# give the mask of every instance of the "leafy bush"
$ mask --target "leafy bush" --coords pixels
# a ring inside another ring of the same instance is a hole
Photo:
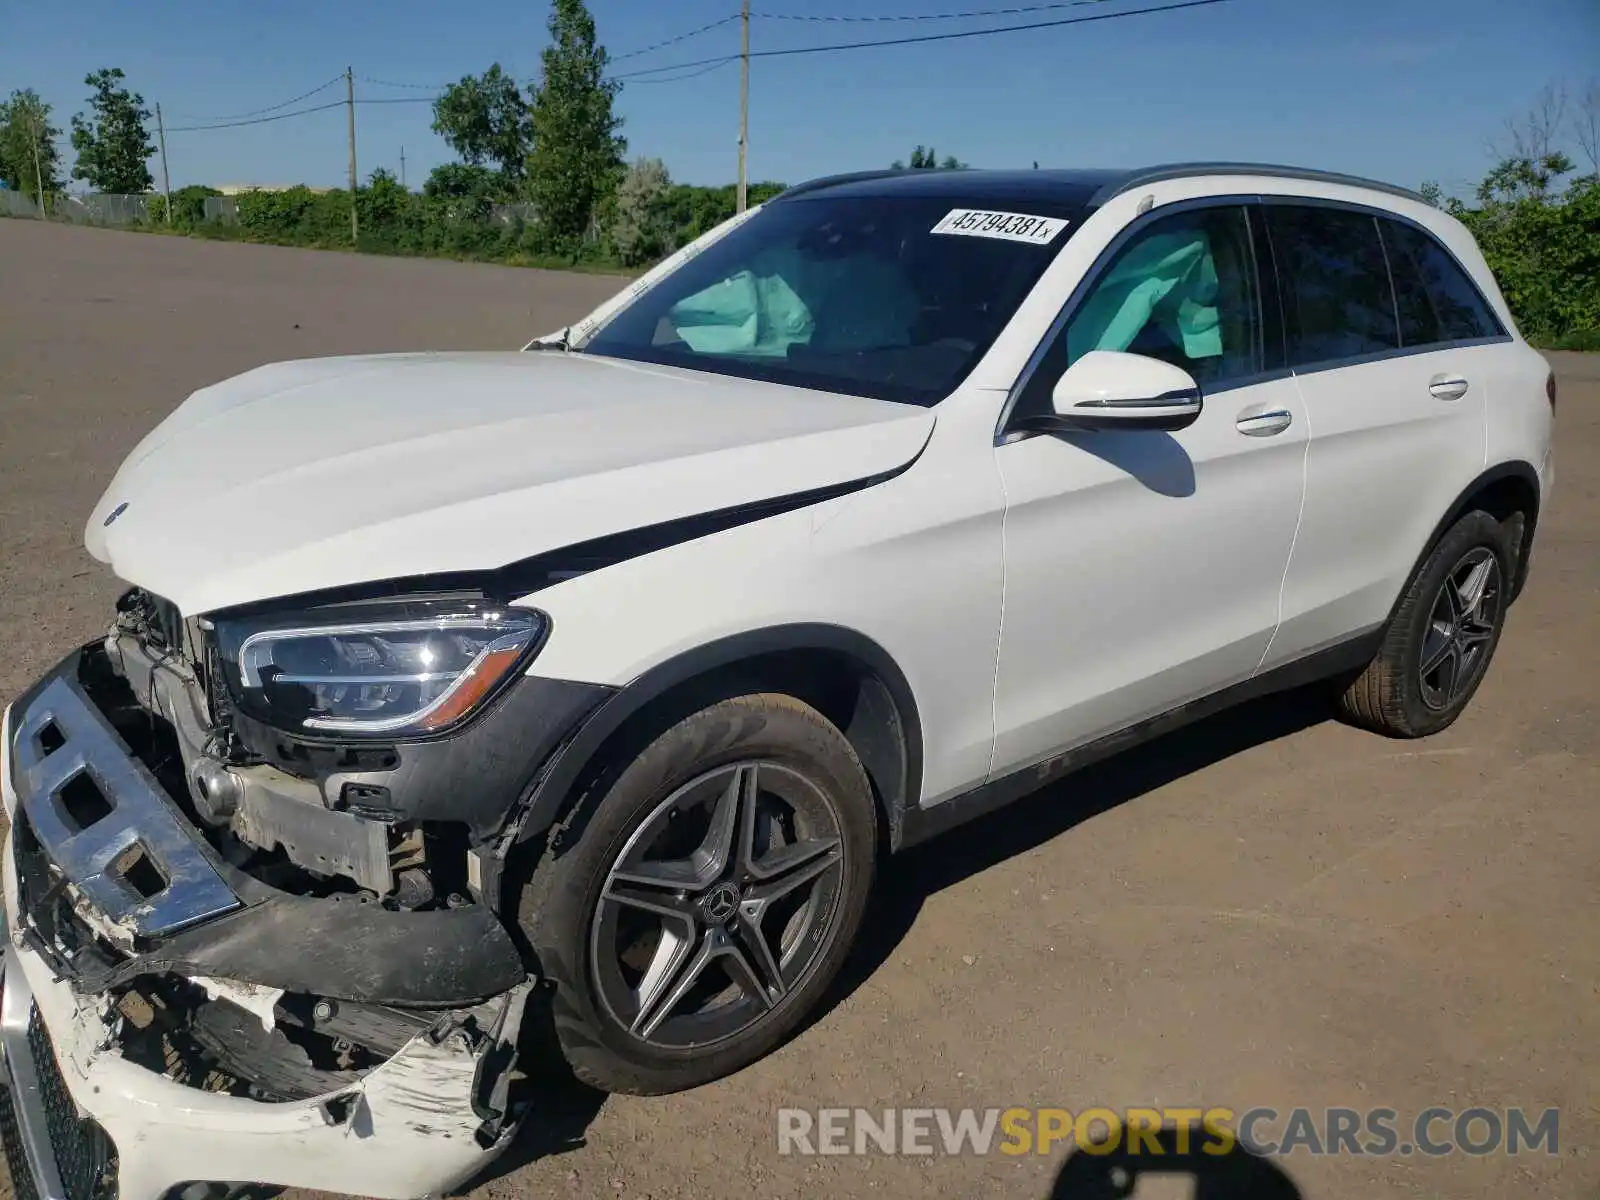
[[[1447,207],[1471,230],[1492,270],[1525,338],[1547,346],[1600,329],[1600,177],[1590,176],[1573,181],[1564,191],[1554,190],[1557,179],[1572,169],[1549,171],[1545,164],[1509,160],[1496,168],[1479,189],[1479,208],[1453,202]]]
[[[206,222],[204,200],[210,197],[218,197],[223,194],[217,189],[202,185],[189,185],[172,193],[172,225],[187,230]],[[162,195],[151,195],[147,202],[147,221],[151,224],[166,224],[166,197]]]

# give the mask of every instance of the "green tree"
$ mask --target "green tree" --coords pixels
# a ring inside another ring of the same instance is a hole
[[[618,255],[624,265],[633,266],[659,257],[666,252],[671,233],[664,203],[671,181],[666,167],[660,158],[640,158],[630,166],[617,189],[615,218],[612,228],[612,239]]]
[[[925,147],[919,143],[914,149],[910,157],[909,165],[910,169],[930,169],[934,168],[951,169],[960,169],[968,166],[952,155],[946,155],[943,160],[938,159],[935,149],[931,146]],[[897,160],[891,164],[891,169],[898,170],[907,169],[907,164],[901,160]]]
[[[531,115],[533,146],[528,159],[528,194],[535,206],[545,248],[565,252],[578,246],[589,231],[592,219],[616,186],[626,142],[617,132],[623,122],[612,110],[621,84],[604,77],[609,55],[596,41],[594,20],[582,0],[554,0],[548,26],[551,44],[543,53],[543,79],[533,97]]]
[[[503,197],[503,179],[494,171],[484,166],[458,163],[446,163],[434,168],[423,185],[423,197],[437,203],[440,212],[452,219],[481,221],[487,219],[491,206]]]
[[[9,99],[0,104],[0,177],[8,187],[36,198],[41,184],[46,196],[61,190],[60,153],[55,140],[62,132],[50,122],[51,106],[43,101],[33,89],[13,90]]]
[[[393,173],[386,168],[379,167],[371,173],[367,187],[360,194],[358,211],[364,228],[388,227],[399,223],[403,216],[410,197]]]
[[[78,157],[71,176],[88,181],[91,187],[103,193],[129,194],[146,192],[153,181],[146,164],[155,149],[145,124],[151,115],[139,93],[131,93],[120,83],[126,77],[120,68],[108,68],[87,75],[84,83],[94,91],[89,100],[92,118],[77,114],[72,117],[71,143]]]
[[[495,62],[482,76],[468,75],[448,87],[434,103],[432,128],[469,165],[495,164],[510,182],[521,181],[532,140],[528,106],[514,79]]]

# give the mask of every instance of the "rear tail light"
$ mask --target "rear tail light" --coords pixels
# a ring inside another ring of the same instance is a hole
[[[1557,387],[1556,378],[1553,371],[1548,374],[1545,388],[1548,401],[1553,412],[1555,411],[1557,403]]]

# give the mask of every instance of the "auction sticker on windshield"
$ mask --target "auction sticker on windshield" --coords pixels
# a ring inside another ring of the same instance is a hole
[[[954,209],[947,214],[931,230],[932,234],[984,237],[1043,245],[1050,243],[1069,223],[1064,219],[997,211]]]

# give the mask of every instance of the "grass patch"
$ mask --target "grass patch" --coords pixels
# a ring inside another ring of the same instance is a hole
[[[1560,337],[1543,341],[1539,347],[1541,349],[1563,351],[1600,352],[1600,329],[1574,331]]]

